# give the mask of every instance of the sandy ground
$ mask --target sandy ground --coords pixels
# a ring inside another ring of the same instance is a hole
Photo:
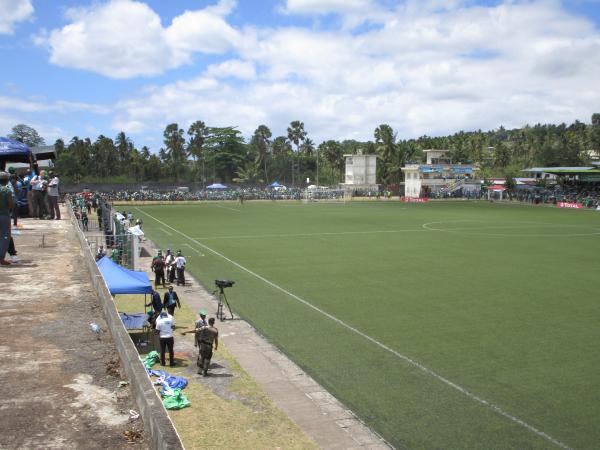
[[[120,370],[120,362],[102,316],[102,312],[83,262],[79,244],[69,221],[23,219],[15,240],[20,263],[0,268],[0,359],[0,384],[3,388],[0,404],[0,449],[41,448],[97,449],[148,448],[141,419],[130,419],[130,410],[138,410]],[[105,330],[99,334],[92,333],[90,325],[93,321]],[[136,443],[128,443],[125,435],[131,436]]]

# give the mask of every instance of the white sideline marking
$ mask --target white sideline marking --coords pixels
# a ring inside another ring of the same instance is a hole
[[[159,228],[161,231],[170,236],[172,236],[172,233],[171,233],[166,230],[162,228]]]
[[[198,254],[203,257],[204,256],[206,255],[202,253],[201,252],[190,245],[186,243],[187,244],[182,244],[188,247],[192,250]]]
[[[305,233],[289,234],[274,234],[252,235],[240,235],[218,236],[197,237],[192,239],[201,239],[205,240],[210,239],[225,239],[248,238],[258,238],[273,237],[277,238],[298,237],[327,236],[349,235],[366,234],[392,233],[409,232],[418,232],[433,231],[426,229],[399,229],[397,230],[384,230],[362,231],[334,232]]]
[[[213,203],[213,205],[220,208],[229,210],[237,212],[241,212],[241,210],[239,209],[232,208],[224,206],[219,204]]]
[[[558,447],[567,450],[572,450],[570,447],[531,425],[505,411],[498,406],[476,395],[438,374],[432,370],[418,362],[400,353],[325,311],[274,283],[207,246],[178,230],[168,225],[150,214],[135,207],[135,209],[151,218],[157,222],[167,227],[210,252],[220,257],[245,272],[253,276],[317,312],[321,314],[343,327],[353,332],[367,340],[410,364],[434,378],[452,388],[460,392],[467,397],[481,404],[490,408],[498,414],[522,426],[528,430],[552,443]]]

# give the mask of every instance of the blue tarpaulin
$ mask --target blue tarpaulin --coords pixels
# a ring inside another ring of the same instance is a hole
[[[227,189],[227,186],[224,185],[219,183],[215,183],[208,186],[207,185],[207,189]]]
[[[19,162],[30,162],[31,156],[31,152],[30,148],[26,145],[20,142],[4,137],[0,137],[0,159],[4,161]]]
[[[138,272],[129,270],[117,264],[105,256],[97,262],[99,270],[102,275],[109,290],[112,295],[121,294],[146,294],[152,292],[152,287],[148,275],[144,272]]]

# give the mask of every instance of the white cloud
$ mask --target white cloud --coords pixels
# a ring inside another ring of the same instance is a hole
[[[287,13],[310,14],[320,14],[335,13],[342,14],[359,12],[363,12],[368,10],[374,6],[374,2],[371,0],[287,0],[283,11]]]
[[[54,101],[48,101],[44,99],[26,99],[18,97],[0,96],[0,110],[16,111],[30,113],[37,113],[50,112],[64,114],[75,112],[89,112],[97,114],[108,114],[111,110],[105,106],[80,102],[62,101],[64,100]]]
[[[213,64],[208,67],[205,73],[206,77],[223,78],[237,78],[243,80],[251,80],[256,78],[256,71],[254,66],[251,62],[236,60],[230,60],[217,64]]]
[[[361,32],[344,29],[317,30],[297,27],[243,29],[233,42],[235,58],[211,65],[198,77],[148,89],[117,104],[118,116],[113,123],[116,129],[138,132],[163,129],[166,124],[177,121],[183,128],[196,120],[203,120],[210,125],[237,125],[248,137],[261,122],[267,124],[275,135],[282,134],[291,120],[303,120],[312,140],[353,138],[373,139],[373,129],[381,123],[390,123],[402,138],[450,133],[463,129],[492,129],[502,124],[509,127],[530,123],[587,120],[600,102],[596,79],[600,69],[600,33],[590,21],[569,14],[555,1],[507,2],[494,7],[472,6],[470,1],[440,2],[433,0],[424,8],[417,8],[417,1],[410,1],[386,12],[383,26]],[[312,2],[290,2],[286,6],[309,8]]]
[[[13,27],[15,23],[21,22],[29,19],[33,16],[34,10],[31,0],[0,0],[0,34],[11,34],[14,32]]]
[[[35,42],[48,48],[50,52],[50,62],[60,66],[88,70],[113,78],[126,78],[155,75],[190,62],[195,52],[221,53],[230,49],[238,37],[237,31],[228,25],[222,16],[230,12],[235,3],[229,0],[223,0],[217,4],[198,11],[187,11],[174,19],[169,27],[164,28],[159,17],[147,4],[131,0],[112,0],[107,3],[96,3],[89,7],[70,9],[67,14],[70,23],[64,27],[40,34],[35,38]]]

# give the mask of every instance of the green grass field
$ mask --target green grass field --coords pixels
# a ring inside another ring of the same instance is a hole
[[[600,303],[599,299],[600,213],[514,205],[461,202],[408,205],[394,202],[312,203],[221,203],[190,205],[127,207],[144,220],[144,230],[158,246],[182,250],[188,259],[188,269],[211,290],[216,278],[236,280],[235,287],[226,290],[233,310],[252,324],[397,448],[416,449],[479,449],[598,448],[600,444]]]

